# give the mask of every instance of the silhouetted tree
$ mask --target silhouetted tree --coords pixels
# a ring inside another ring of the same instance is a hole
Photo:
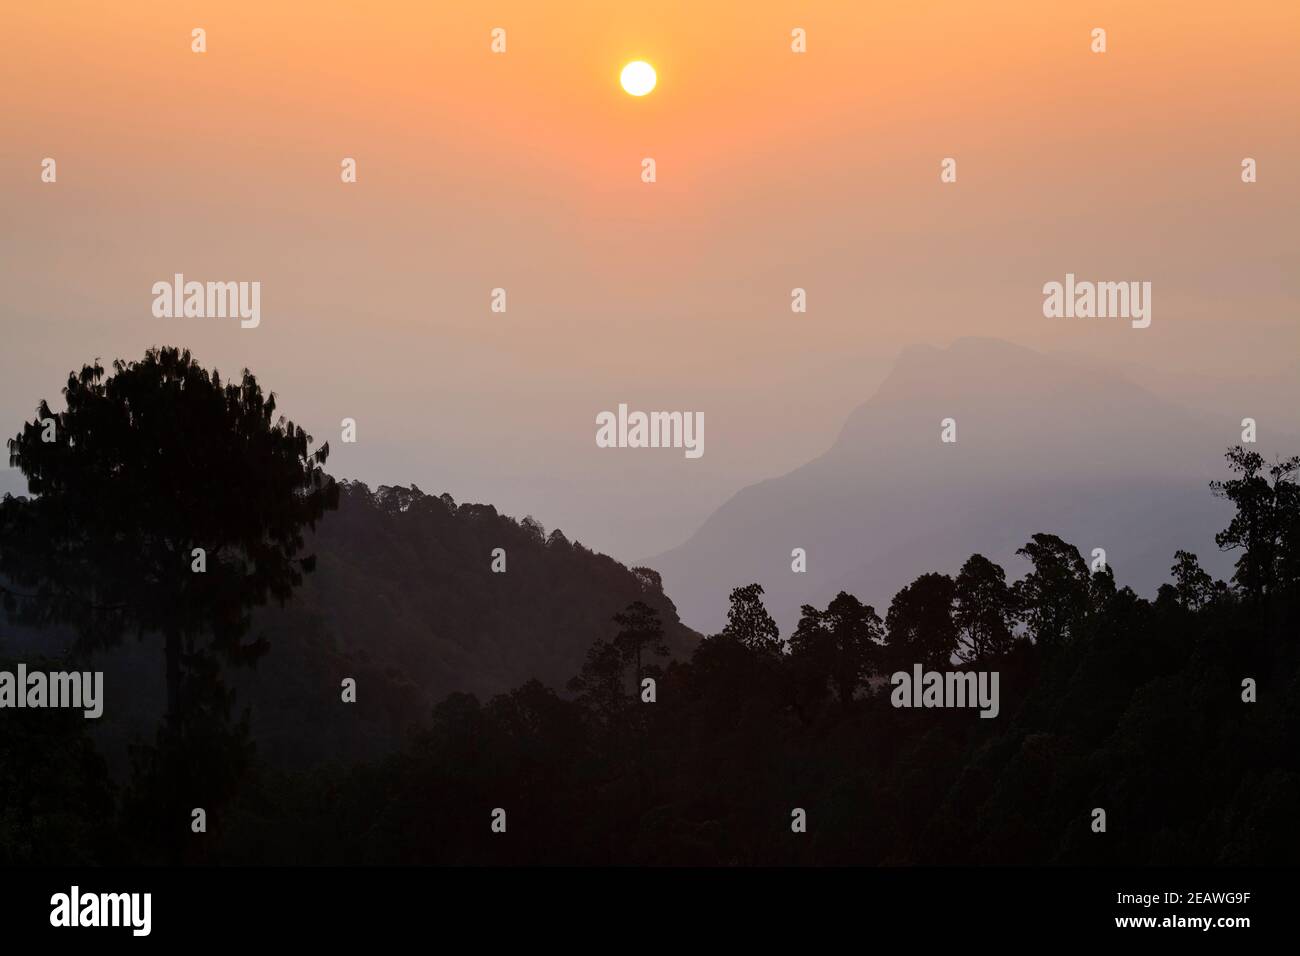
[[[749,649],[778,653],[781,647],[778,627],[761,600],[764,590],[760,584],[754,583],[746,586],[734,588],[730,595],[730,605],[722,635],[738,641]]]
[[[929,573],[920,576],[896,594],[887,613],[885,624],[888,634],[889,657],[895,666],[904,667],[916,662],[932,668],[945,668],[958,648],[958,631],[953,612],[953,606],[956,594],[955,582],[948,575]]]
[[[597,640],[590,648],[580,673],[569,681],[567,686],[583,709],[596,721],[607,728],[620,725],[629,705],[625,681],[626,659],[623,653],[612,641]]]
[[[97,362],[68,377],[60,413],[42,400],[35,419],[8,443],[11,463],[25,474],[32,498],[5,498],[0,505],[0,578],[14,583],[5,608],[21,620],[63,621],[76,627],[80,651],[115,644],[127,629],[163,635],[168,710],[155,746],[135,754],[136,784],[128,802],[164,817],[164,826],[144,829],[169,844],[173,860],[180,858],[181,812],[200,804],[212,814],[216,802],[230,795],[249,758],[246,725],[230,725],[230,702],[215,661],[252,662],[267,649],[263,638],[244,644],[253,608],[273,598],[284,603],[314,560],[302,555],[303,533],[337,503],[337,486],[322,470],[329,446],[312,451],[310,435],[275,413],[275,395],[265,397],[251,372],[229,385],[197,365],[187,350],[151,349],[140,362],[114,362],[112,376]]]
[[[1089,610],[1091,599],[1091,581],[1088,569],[1077,548],[1050,534],[1034,534],[1029,542],[1015,554],[1029,558],[1033,564],[1032,571],[1015,584],[1015,591],[1021,612],[1035,641],[1047,649],[1058,647],[1070,638]]]
[[[667,657],[670,651],[664,642],[664,631],[657,611],[640,601],[634,601],[626,610],[614,616],[614,621],[621,627],[614,639],[614,644],[619,650],[625,661],[635,665],[634,680],[638,685],[643,675],[643,652],[660,657]]]
[[[56,413],[42,400],[35,419],[9,442],[10,463],[26,476],[33,499],[6,497],[0,510],[0,574],[29,592],[20,603],[50,619],[73,622],[87,644],[110,643],[128,626],[164,635],[169,717],[179,715],[182,657],[198,634],[209,634],[212,646],[234,661],[252,660],[266,649],[262,640],[243,645],[251,608],[274,598],[283,602],[313,564],[311,557],[300,557],[304,532],[337,502],[337,486],[322,470],[329,445],[310,451],[311,437],[275,413],[275,396],[265,397],[254,376],[246,370],[240,383],[223,385],[216,372],[206,373],[185,350],[151,349],[140,362],[115,362],[110,377],[97,362],[69,376],[64,392],[66,409]],[[193,573],[194,548],[206,551],[206,572]]]
[[[982,555],[974,554],[965,562],[955,581],[953,617],[960,636],[960,657],[968,662],[1001,656],[1009,650],[1013,642],[1016,617],[1015,598],[1003,568]]]
[[[1178,604],[1192,611],[1197,611],[1214,600],[1220,592],[1220,588],[1209,574],[1202,569],[1196,555],[1179,549],[1175,554],[1175,562],[1170,571],[1174,579],[1173,590]]]
[[[1300,497],[1293,477],[1300,471],[1300,455],[1268,465],[1259,453],[1236,446],[1226,453],[1229,469],[1240,477],[1210,483],[1213,493],[1232,502],[1237,509],[1228,527],[1216,535],[1216,543],[1223,550],[1242,550],[1233,579],[1246,594],[1257,599],[1270,592],[1284,574],[1288,586],[1295,582],[1300,571],[1300,556],[1297,552],[1297,524],[1300,520]]]
[[[1117,586],[1112,568],[1108,564],[1092,571],[1088,580],[1088,613],[1098,613],[1117,593]]]
[[[823,612],[810,605],[802,606],[800,620],[789,641],[793,665],[803,668],[824,685],[828,682],[834,686],[840,702],[847,704],[875,668],[885,629],[873,607],[861,603],[855,596],[841,590]]]

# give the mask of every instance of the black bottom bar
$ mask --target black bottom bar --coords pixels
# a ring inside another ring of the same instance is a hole
[[[330,944],[424,938],[436,945],[499,944],[676,943],[689,939],[814,944],[845,932],[865,945],[880,932],[910,934],[918,943],[1098,939],[1181,940],[1197,937],[1228,943],[1261,933],[1271,937],[1287,928],[1295,884],[1295,869],[876,868],[808,869],[718,869],[422,868],[0,869],[0,910],[7,942],[34,937],[96,945],[116,939],[203,943],[272,941]],[[72,886],[78,887],[79,919],[112,921],[116,909],[120,926],[52,926],[50,917],[71,923]],[[143,896],[134,910],[119,896],[101,905],[101,894],[149,893],[148,937],[134,935],[143,925]]]

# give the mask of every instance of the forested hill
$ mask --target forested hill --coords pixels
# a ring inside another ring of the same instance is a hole
[[[612,617],[640,599],[659,613],[670,650],[677,656],[688,656],[699,636],[682,625],[655,572],[627,566],[567,539],[559,529],[549,533],[531,516],[519,521],[498,513],[492,505],[455,503],[449,495],[434,497],[414,487],[381,487],[374,493],[362,483],[344,482],[338,512],[329,515],[307,546],[317,555],[317,567],[288,607],[263,613],[258,622],[275,647],[275,630],[286,627],[311,632],[330,649],[394,668],[434,699],[456,690],[491,696],[533,678],[559,686],[580,668],[590,644],[616,632]],[[495,549],[504,550],[504,572],[494,571],[494,554]]]
[[[589,646],[618,632],[612,617],[638,599],[658,611],[667,645],[675,657],[688,657],[699,636],[681,624],[654,571],[626,566],[528,518],[518,521],[485,504],[455,503],[449,495],[432,496],[414,486],[369,488],[361,483],[343,482],[338,510],[328,515],[307,544],[318,563],[285,607],[272,606],[255,614],[253,632],[267,639],[270,649],[251,672],[230,671],[228,678],[237,691],[236,706],[252,705],[252,730],[265,755],[285,753],[333,739],[339,753],[358,756],[395,746],[408,723],[424,723],[434,701],[459,690],[488,698],[534,678],[558,687],[581,668]],[[347,676],[358,681],[356,708],[339,708],[340,682]],[[504,572],[493,571],[495,549],[504,549]]]
[[[426,723],[434,702],[456,691],[491,697],[535,678],[558,688],[581,668],[591,645],[618,633],[613,617],[638,599],[658,611],[672,656],[686,659],[700,637],[681,624],[654,571],[629,568],[527,518],[518,521],[485,504],[462,504],[409,487],[381,487],[375,492],[362,483],[343,482],[338,510],[330,512],[306,542],[305,552],[316,554],[316,568],[282,608],[273,604],[254,612],[250,639],[263,638],[269,648],[252,666],[226,668],[222,682],[234,691],[233,714],[250,709],[250,729],[261,756],[274,764],[303,765],[370,758],[401,746],[409,726]],[[94,657],[112,692],[112,705],[94,728],[118,772],[126,769],[127,742],[151,737],[165,707],[158,636],[150,634]],[[63,628],[37,632],[0,622],[0,657],[57,654],[72,641]],[[357,681],[355,706],[340,704],[340,682],[349,677]],[[505,572],[493,572],[493,550],[505,549]]]

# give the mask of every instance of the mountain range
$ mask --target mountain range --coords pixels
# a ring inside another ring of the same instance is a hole
[[[1209,491],[1208,482],[1224,476],[1222,454],[1241,440],[1241,418],[1268,403],[1244,401],[1235,408],[1223,398],[1217,415],[1169,401],[1137,383],[1123,370],[984,338],[964,338],[945,348],[918,346],[905,349],[875,394],[853,411],[826,453],[786,474],[745,487],[724,504],[683,544],[645,562],[658,569],[684,620],[708,634],[723,626],[728,588],[753,581],[763,584],[769,609],[785,633],[794,626],[802,603],[824,604],[843,588],[874,604],[882,614],[893,594],[926,570],[953,573],[976,551],[1003,565],[1012,579],[1026,569],[1014,552],[1036,532],[1053,533],[1076,545],[1088,560],[1101,547],[1119,582],[1149,595],[1164,581],[1176,549],[1195,551],[1212,574],[1227,575],[1233,558],[1219,553],[1213,539],[1231,512]],[[1296,442],[1261,411],[1259,448],[1267,453],[1297,450]],[[807,572],[791,571],[794,548],[807,552]],[[943,420],[955,421],[955,442],[942,441]]]

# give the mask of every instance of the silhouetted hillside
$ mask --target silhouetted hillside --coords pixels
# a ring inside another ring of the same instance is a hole
[[[548,533],[531,516],[518,522],[488,505],[463,503],[422,493],[418,488],[384,487],[373,493],[362,484],[345,483],[338,514],[322,526],[313,542],[319,565],[302,589],[302,600],[281,614],[268,615],[266,627],[280,626],[280,617],[321,619],[317,632],[334,648],[383,658],[436,696],[454,690],[492,694],[531,678],[561,680],[578,667],[592,639],[609,636],[612,616],[637,599],[655,608],[667,624],[669,645],[678,653],[689,652],[696,636],[678,624],[675,608],[662,591],[657,575],[634,569],[567,539],[559,529]],[[493,550],[505,551],[505,573],[492,572]]]
[[[659,611],[671,652],[687,657],[698,636],[680,624],[673,603],[664,595],[656,574],[629,568],[527,518],[517,521],[489,505],[462,503],[409,488],[343,483],[339,510],[321,525],[308,547],[317,554],[317,567],[288,606],[258,612],[253,626],[270,640],[272,650],[252,671],[234,675],[239,701],[253,706],[253,732],[264,750],[298,752],[307,740],[314,749],[328,739],[318,731],[322,723],[332,728],[337,747],[359,755],[395,747],[408,723],[424,721],[433,702],[454,691],[491,696],[535,678],[557,687],[580,668],[589,645],[616,632],[612,617],[638,599]],[[356,708],[339,707],[340,681],[349,675],[359,681]],[[505,573],[492,572],[492,555],[495,548],[505,549]],[[321,747],[320,757],[336,756]]]
[[[317,555],[316,569],[284,607],[267,607],[254,613],[252,634],[266,638],[271,649],[252,668],[229,669],[226,682],[236,691],[235,711],[251,708],[251,728],[261,756],[275,763],[301,764],[375,756],[399,745],[409,725],[425,721],[434,701],[456,690],[490,696],[535,678],[557,687],[580,668],[590,644],[617,632],[612,617],[637,599],[658,610],[672,655],[687,656],[699,636],[683,626],[653,571],[629,568],[527,518],[517,522],[489,505],[460,503],[411,488],[385,486],[374,492],[359,482],[342,485],[339,509],[308,538],[307,550]],[[155,635],[96,656],[113,691],[113,706],[91,731],[105,741],[113,767],[124,770],[127,739],[149,736],[164,707],[164,690]],[[58,652],[72,643],[69,631],[19,629],[0,621],[0,649],[12,655]],[[340,683],[346,676],[358,680],[356,705],[340,705]],[[505,550],[506,572],[491,571],[493,549]]]

